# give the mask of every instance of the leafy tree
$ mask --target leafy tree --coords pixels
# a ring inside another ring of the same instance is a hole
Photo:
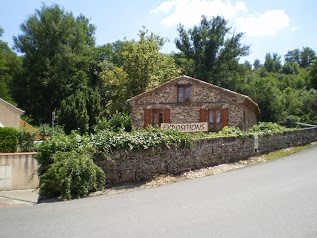
[[[273,53],[273,55],[272,55],[269,53],[267,53],[265,57],[264,68],[265,68],[267,72],[271,72],[275,73],[279,71],[280,70],[282,66],[281,61],[281,55],[280,57],[277,53]]]
[[[248,75],[242,83],[241,88],[241,92],[249,96],[258,103],[261,110],[260,120],[267,121],[299,121],[312,123],[316,116],[311,109],[312,102],[317,100],[316,90],[310,89],[313,81],[313,69],[314,63],[308,67],[300,67],[297,62],[291,61],[286,61],[284,65],[280,62],[280,57],[276,54],[267,54],[264,67],[258,69],[260,70],[247,71]]]
[[[317,61],[314,61],[309,69],[309,75],[311,86],[315,89],[317,89]]]
[[[59,124],[63,125],[64,127],[65,133],[69,134],[72,130],[76,130],[77,129],[82,133],[88,131],[89,125],[89,119],[86,102],[86,94],[78,90],[72,95],[66,98],[61,102],[61,106],[58,114],[58,118]]]
[[[111,115],[117,111],[125,112],[129,110],[127,99],[129,98],[128,87],[129,87],[128,83],[129,79],[127,74],[122,67],[112,66],[105,70],[100,73],[100,78],[103,83],[103,91],[106,92],[105,98],[107,99],[107,103],[106,108],[108,115]]]
[[[105,92],[105,97],[108,101],[107,106],[107,112],[110,114],[117,112],[126,112],[130,109],[126,100],[156,86],[180,75],[181,71],[180,67],[176,65],[173,56],[163,54],[159,52],[165,42],[163,38],[152,33],[149,34],[147,30],[143,28],[140,32],[138,41],[134,40],[128,41],[118,41],[112,44],[109,51],[108,45],[105,47],[104,54],[104,59],[111,59],[99,65],[102,70],[99,74],[102,91]]]
[[[284,55],[285,62],[289,62],[298,63],[296,64],[300,65],[300,54],[301,54],[299,49],[293,49],[295,50],[288,51],[286,55]]]
[[[246,70],[251,71],[252,69],[252,64],[248,61],[246,60],[243,65],[246,69]]]
[[[311,65],[314,60],[316,56],[316,54],[314,50],[308,47],[303,47],[302,51],[298,50],[300,49],[295,49],[291,51],[287,51],[289,52],[284,56],[286,62],[290,62],[297,63],[301,68],[305,68]]]
[[[103,103],[99,91],[96,90],[90,87],[83,87],[76,90],[76,92],[62,100],[61,105],[57,111],[57,123],[63,126],[66,133],[69,134],[73,130],[79,130],[82,134],[86,132],[93,132],[95,126],[99,121],[104,114],[103,112],[104,110]],[[76,76],[83,81],[86,74],[80,71],[81,75]]]
[[[12,100],[10,96],[8,88],[4,81],[5,80],[0,80],[0,98],[4,99],[5,100],[11,102],[9,101],[13,101]]]
[[[254,70],[259,69],[263,66],[260,61],[259,59],[255,59],[254,63],[253,64],[253,68]]]
[[[1,98],[12,103],[13,103],[12,96],[11,98],[10,91],[10,87],[12,82],[12,78],[21,70],[21,64],[20,60],[16,54],[10,49],[6,43],[0,40],[0,98]],[[3,34],[3,30],[0,26],[0,38]]]
[[[172,58],[159,52],[165,42],[163,38],[152,33],[148,34],[147,29],[142,29],[139,34],[139,41],[129,41],[124,44],[120,53],[120,57],[122,58],[122,66],[125,72],[128,74],[129,78],[127,89],[129,97],[137,95],[148,89],[152,88],[179,75],[180,71]]]
[[[299,72],[299,67],[296,63],[292,62],[287,62],[282,66],[281,71],[282,69],[282,73],[287,74],[298,74]]]
[[[311,106],[314,101],[316,101],[317,97],[317,91],[313,89],[308,90],[304,89],[287,88],[284,90],[285,100],[285,113],[284,111],[285,118],[294,121],[301,121],[305,122],[316,123],[309,120],[309,119],[311,112]]]
[[[186,58],[185,54],[182,52],[178,53],[173,53],[172,55],[177,65],[181,66],[182,74],[185,75],[189,75],[195,77],[195,61],[192,59]]]
[[[234,88],[235,80],[238,77],[243,73],[243,68],[239,64],[240,57],[249,55],[249,46],[242,44],[241,41],[244,33],[239,33],[237,34],[231,33],[231,28],[227,26],[227,21],[220,16],[214,17],[209,21],[206,16],[202,16],[201,23],[186,31],[183,25],[178,26],[179,37],[175,42],[177,47],[185,58],[194,62],[194,68],[191,76],[196,77],[205,81],[229,88]]]
[[[278,87],[278,82],[274,78],[269,75],[263,78],[256,73],[254,73],[248,77],[243,86],[242,92],[247,95],[251,97],[259,106],[261,111],[260,117],[258,118],[260,121],[264,121],[269,122],[269,121],[274,122],[281,120],[281,114],[284,110],[284,95]]]
[[[51,120],[51,112],[60,107],[62,101],[77,91],[90,85],[91,65],[90,65],[92,50],[95,45],[94,35],[95,27],[89,23],[88,19],[81,15],[76,18],[71,13],[66,12],[57,5],[52,5],[50,8],[44,5],[40,10],[36,10],[35,14],[31,15],[21,26],[22,34],[14,38],[15,48],[24,54],[23,61],[24,72],[14,80],[13,96],[16,101],[27,113],[33,117],[36,123],[49,123]]]
[[[94,131],[94,127],[98,124],[99,120],[105,115],[104,107],[105,108],[104,104],[104,100],[101,96],[99,91],[98,90],[94,90],[90,88],[89,88],[86,93],[86,109],[89,117],[88,124],[88,130],[89,132],[93,132]]]
[[[305,68],[311,65],[315,59],[316,58],[316,54],[315,51],[308,47],[304,47],[301,53],[301,57],[300,66],[301,67]]]

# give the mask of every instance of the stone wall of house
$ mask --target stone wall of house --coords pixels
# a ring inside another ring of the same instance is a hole
[[[246,119],[245,122],[246,122],[245,126],[245,130],[248,130],[253,127],[252,126],[256,124],[257,122],[256,114],[249,107],[245,106],[244,107],[244,112],[245,114],[241,116],[244,117],[244,115]]]
[[[179,84],[184,84],[191,83],[190,102],[182,104],[177,102],[177,88],[174,84],[176,83],[163,85],[159,90],[155,90],[150,92],[143,97],[136,99],[132,106],[132,117],[133,125],[137,128],[142,128],[144,124],[144,109],[163,109],[167,108],[171,109],[170,117],[171,123],[194,123],[200,121],[200,108],[211,109],[220,109],[224,107],[229,107],[229,126],[236,126],[242,129],[248,129],[256,123],[256,114],[253,107],[244,102],[245,98],[242,97],[227,90],[210,87],[195,81],[184,78],[176,82]],[[248,122],[244,124],[244,117],[249,118]]]
[[[196,143],[187,148],[168,148],[163,146],[141,151],[117,151],[112,154],[111,158],[100,160],[96,163],[105,171],[108,185],[148,180],[162,174],[171,174],[176,175],[186,171],[212,166],[224,163],[229,163],[247,159],[252,156],[269,152],[280,149],[286,148],[292,146],[304,145],[317,140],[317,127],[306,129],[281,133],[268,136],[263,136],[242,138],[230,137],[198,140]]]

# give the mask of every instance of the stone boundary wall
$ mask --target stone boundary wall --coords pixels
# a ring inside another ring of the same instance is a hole
[[[197,140],[194,144],[187,148],[175,148],[177,147],[168,148],[165,146],[158,147],[142,151],[115,151],[110,158],[97,161],[97,164],[105,171],[107,180],[107,186],[118,184],[148,180],[162,174],[171,174],[176,175],[188,171],[218,165],[224,163],[229,163],[247,159],[252,156],[267,153],[272,151],[294,146],[304,145],[312,142],[317,141],[317,127],[292,131],[266,136],[255,136],[242,138],[232,137],[227,137]]]
[[[25,153],[0,153],[0,191],[7,190],[29,189],[38,188],[38,177],[36,171],[38,167],[37,162],[34,157],[37,152],[27,152]],[[33,179],[30,178],[33,176]]]
[[[259,148],[258,150],[259,154],[263,154],[268,153],[273,151],[290,147],[295,146],[299,146],[308,144],[312,142],[317,141],[317,127],[312,127],[314,128],[308,128],[292,131],[285,132],[277,134],[270,136],[262,136],[259,140]]]

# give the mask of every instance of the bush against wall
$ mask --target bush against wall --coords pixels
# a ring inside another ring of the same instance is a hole
[[[89,145],[87,136],[81,136],[75,132],[72,132],[69,136],[62,134],[56,134],[40,143],[36,146],[36,151],[41,152],[36,157],[38,164],[38,173],[40,180],[43,175],[49,168],[54,162],[53,155],[58,152],[72,152],[70,151],[80,152],[89,151]]]
[[[80,197],[88,195],[89,192],[101,187],[105,184],[104,176],[101,172],[102,170],[95,164],[93,159],[100,156],[109,156],[113,150],[117,149],[130,150],[143,150],[160,145],[175,145],[179,146],[188,144],[191,140],[189,134],[175,131],[163,131],[157,128],[150,128],[143,130],[130,132],[120,132],[118,133],[107,130],[103,130],[91,136],[85,135],[82,136],[73,131],[71,135],[60,134],[54,135],[50,138],[44,141],[37,146],[37,151],[40,152],[36,157],[38,164],[39,188],[39,192],[42,196],[49,197],[62,196],[65,200],[74,197]],[[96,180],[94,175],[87,175],[88,172],[98,174]],[[74,178],[74,166],[76,167],[75,171],[80,175]],[[87,171],[87,167],[91,167],[93,171]],[[85,184],[79,187],[80,182]],[[86,161],[84,164],[82,161]]]
[[[18,143],[18,131],[14,128],[0,128],[0,153],[12,153],[16,152]]]
[[[18,131],[18,151],[21,152],[33,152],[34,150],[34,143],[35,137],[37,133],[24,128],[20,128]]]
[[[73,198],[79,198],[87,196],[89,193],[98,189],[102,189],[105,183],[105,176],[103,171],[93,161],[90,153],[80,153],[75,151],[65,152],[58,151],[52,156],[53,162],[49,168],[41,177],[39,188],[40,194],[45,196],[47,198],[61,196],[65,200]]]

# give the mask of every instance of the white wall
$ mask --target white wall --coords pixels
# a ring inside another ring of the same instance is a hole
[[[36,153],[34,152],[29,152],[25,153],[0,153],[0,191],[6,190],[10,190],[27,189],[37,188],[38,184],[37,169],[38,167],[37,162],[34,157]]]

